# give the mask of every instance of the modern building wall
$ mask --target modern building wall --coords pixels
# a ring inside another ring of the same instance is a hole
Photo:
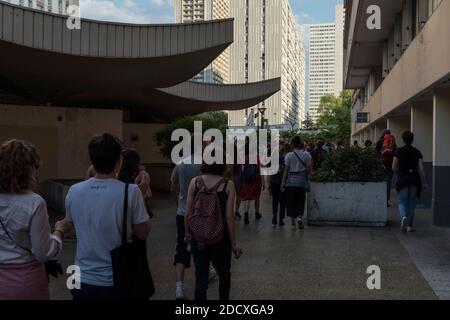
[[[230,0],[175,0],[174,5],[174,11],[175,23],[189,23],[230,18]],[[201,72],[193,78],[194,81],[207,83],[224,84],[230,83],[229,66],[230,54],[228,48],[211,64]]]
[[[450,226],[450,153],[446,147],[450,136],[450,58],[448,53],[450,49],[450,0],[408,0],[393,6],[391,1],[380,1],[381,10],[384,14],[384,29],[378,32],[376,41],[372,38],[369,46],[364,45],[374,35],[366,31],[365,21],[357,21],[358,12],[365,12],[366,7],[359,7],[352,1],[347,1],[352,7],[352,18],[346,25],[346,38],[345,81],[347,88],[355,90],[352,111],[355,119],[356,112],[368,112],[370,123],[352,124],[352,139],[359,140],[369,131],[378,128],[390,128],[401,146],[401,133],[410,129],[415,135],[414,145],[423,152],[425,169],[430,187],[429,192],[422,197],[420,205],[432,208],[435,226]]]
[[[265,110],[264,115],[269,126],[289,124],[299,124],[304,120],[305,92],[305,83],[304,78],[305,70],[304,51],[299,32],[288,0],[245,0],[241,1],[231,1],[231,15],[235,20],[235,41],[231,47],[231,58],[230,67],[231,83],[247,83],[281,76],[281,91],[257,106],[245,110],[229,112],[229,126],[236,126],[257,125],[262,117],[254,118],[259,109]]]
[[[66,10],[69,5],[70,0],[3,0],[3,1],[18,5],[27,7],[39,10],[60,14],[66,14]]]
[[[26,140],[35,145],[43,161],[43,165],[39,171],[39,182],[48,179],[78,179],[83,178],[90,163],[87,150],[88,144],[93,135],[105,132],[110,132],[122,138],[123,132],[123,116],[121,110],[82,109],[35,106],[0,105],[0,143],[13,138]]]
[[[314,122],[318,120],[319,112],[320,100],[322,96],[330,94],[338,96],[341,92],[343,88],[343,37],[345,16],[343,6],[338,4],[335,8],[335,23],[321,24],[314,24],[309,26],[309,92],[308,96],[309,102],[309,113]]]

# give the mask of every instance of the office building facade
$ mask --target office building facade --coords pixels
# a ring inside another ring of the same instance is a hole
[[[175,0],[174,5],[174,11],[175,23],[192,23],[205,21],[226,19],[230,17],[230,0]],[[227,49],[210,65],[192,79],[197,82],[221,84],[226,84],[230,82],[229,69],[229,64],[230,56],[229,49]]]
[[[335,23],[323,24],[314,24],[309,26],[309,91],[308,95],[309,107],[309,113],[313,121],[318,121],[319,113],[320,100],[322,96],[331,94],[338,96],[343,88],[343,43],[344,21],[345,17],[344,10],[342,5],[336,5],[335,12],[336,19]]]
[[[3,0],[6,2],[17,5],[23,6],[34,9],[55,13],[60,14],[66,14],[67,7],[69,6],[69,0]]]
[[[288,0],[244,0],[240,1],[231,1],[231,17],[235,19],[235,41],[230,50],[231,54],[230,67],[230,78],[233,83],[245,83],[262,80],[274,77],[281,77],[281,91],[262,103],[251,108],[244,110],[229,112],[229,126],[236,127],[261,124],[261,112],[264,112],[265,124],[270,126],[285,125],[299,126],[305,116],[304,110],[305,100],[305,57],[300,35]]]

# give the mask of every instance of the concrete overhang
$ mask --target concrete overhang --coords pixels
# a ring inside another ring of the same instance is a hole
[[[20,97],[25,103],[75,107],[126,108],[134,121],[169,121],[177,116],[213,110],[232,110],[250,107],[266,99],[280,90],[280,78],[256,83],[237,85],[211,85],[186,82],[212,62],[233,42],[233,19],[187,24],[155,25],[140,25],[104,22],[82,19],[80,30],[69,30],[66,26],[67,17],[17,6],[0,1],[0,90]]]
[[[363,87],[366,83],[370,73],[373,68],[382,66],[383,47],[389,36],[394,26],[396,18],[402,11],[403,1],[397,0],[345,0],[346,18],[344,37],[344,46],[346,53],[344,57],[344,79],[345,87],[349,89],[357,89]],[[367,26],[367,20],[370,16],[367,12],[367,8],[372,5],[378,5],[381,9],[381,30],[369,30]]]

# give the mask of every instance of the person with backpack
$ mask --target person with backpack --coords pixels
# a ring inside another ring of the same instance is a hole
[[[391,132],[388,128],[382,132],[380,139],[376,142],[376,149],[382,163],[385,169],[385,173],[387,185],[387,206],[390,207],[391,189],[394,172],[393,173],[392,166],[394,157],[397,147],[395,137],[391,133]]]
[[[281,186],[284,169],[285,148],[283,144],[280,144],[279,153],[279,168],[278,172],[270,177],[269,193],[272,197],[272,205],[273,213],[272,226],[275,228],[279,223],[279,226],[284,226],[285,210],[285,203],[284,194],[281,193]]]
[[[421,152],[412,146],[414,139],[414,134],[409,131],[405,131],[402,136],[405,146],[398,149],[394,156],[392,170],[397,173],[397,190],[399,197],[399,207],[401,222],[401,231],[404,233],[413,231],[413,227],[415,212],[417,198],[421,198],[422,189],[426,193],[428,189],[428,185],[423,164],[423,157]]]
[[[250,155],[249,146],[250,145],[246,144],[245,149],[245,162],[242,167],[243,177],[243,186],[241,196],[241,201],[245,202],[244,207],[244,224],[247,225],[249,224],[249,216],[250,202],[254,200],[255,210],[255,221],[259,220],[263,217],[260,213],[260,201],[261,191],[265,189],[264,180],[261,175],[259,159],[257,158],[257,164],[250,163]]]
[[[304,145],[299,136],[295,136],[292,141],[293,151],[287,154],[284,161],[285,165],[280,191],[285,194],[287,212],[287,216],[291,218],[292,229],[293,231],[297,229],[297,223],[299,229],[303,229],[304,225],[302,219],[304,212],[306,197],[306,193],[309,188],[308,176],[312,171],[313,164],[311,155],[304,149]],[[296,225],[296,219],[298,220]]]
[[[74,266],[80,267],[81,287],[70,290],[74,300],[116,300],[122,298],[121,293],[114,280],[112,252],[123,245],[123,222],[125,209],[130,219],[131,229],[134,237],[141,240],[146,240],[149,234],[151,226],[141,190],[134,184],[127,184],[116,179],[122,167],[122,143],[116,136],[107,133],[91,138],[88,149],[90,159],[95,171],[95,177],[74,185],[70,188],[66,198],[66,216],[63,222],[66,233],[74,229],[77,237],[77,248]]]
[[[29,143],[19,140],[11,140],[2,144],[0,148],[0,300],[49,300],[49,285],[44,262],[57,258],[62,249],[62,240],[64,233],[61,223],[57,223],[53,232],[51,232],[46,202],[43,198],[34,192],[37,172],[41,164],[41,159],[35,147]]]
[[[210,264],[212,263],[219,277],[219,300],[229,300],[231,281],[231,257],[232,251],[237,259],[241,256],[242,251],[237,244],[235,230],[235,218],[234,214],[235,198],[235,188],[233,182],[225,178],[226,165],[217,163],[209,165],[204,163],[201,167],[202,175],[193,179],[190,183],[187,198],[185,220],[185,241],[191,245],[195,266],[195,300],[206,300],[208,285]]]

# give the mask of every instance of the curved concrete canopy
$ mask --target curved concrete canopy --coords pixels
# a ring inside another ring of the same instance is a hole
[[[212,110],[245,108],[259,103],[280,89],[280,80],[276,79],[254,84],[226,86],[216,86],[186,82],[208,65],[233,42],[233,19],[189,24],[157,25],[138,25],[82,20],[80,30],[69,30],[66,26],[67,17],[0,2],[0,89],[20,97],[26,103],[80,107],[127,108],[133,121],[169,121],[175,116]]]
[[[59,88],[59,92],[64,91],[77,91],[77,87],[106,86],[123,85],[149,87],[165,87],[175,85],[191,78],[210,63],[233,42],[233,19],[190,24],[156,25],[138,25],[82,20],[80,30],[69,30],[66,26],[67,17],[0,2],[0,74],[19,87],[32,88],[25,77],[40,77],[51,82],[45,87],[55,86],[52,81],[63,84],[70,79],[69,88]],[[42,87],[36,87],[35,94],[42,94],[44,98],[52,93]]]

